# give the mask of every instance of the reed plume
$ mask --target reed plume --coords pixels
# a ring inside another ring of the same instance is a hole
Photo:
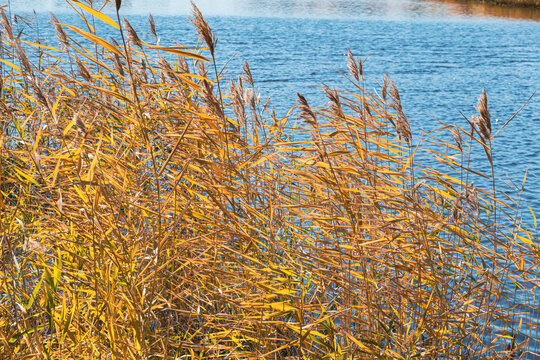
[[[239,78],[236,86],[232,78],[230,82],[229,92],[231,95],[231,100],[233,111],[236,116],[241,122],[243,124],[247,124],[247,118],[245,110],[245,105],[243,97],[244,91],[241,78]]]
[[[383,84],[381,90],[381,95],[384,103],[386,104],[387,100],[387,93],[389,80],[388,78],[388,74],[387,72],[383,78]]]
[[[395,128],[397,133],[399,137],[405,139],[405,141],[410,142],[412,138],[412,135],[409,122],[407,117],[403,111],[401,102],[401,98],[398,89],[393,81],[390,85],[390,93],[392,98],[392,102],[390,106],[396,110],[397,114],[397,118],[395,121]]]
[[[463,139],[461,135],[460,129],[456,126],[452,126],[454,127],[450,127],[450,131],[451,131],[454,142],[456,146],[460,152],[463,152]]]
[[[84,80],[88,82],[92,82],[92,78],[90,74],[90,72],[86,66],[77,55],[74,55],[74,59],[79,71],[79,73],[83,78]]]
[[[191,2],[192,8],[192,16],[194,17],[189,19],[196,27],[199,34],[202,38],[206,44],[213,58],[215,55],[215,48],[217,44],[217,39],[200,11],[193,1]]]
[[[352,53],[350,49],[348,49],[347,60],[347,61],[349,72],[353,77],[358,82],[362,80],[363,78],[363,65],[360,59],[358,62],[357,62]]]
[[[14,40],[13,30],[11,24],[11,23],[3,9],[0,9],[1,23],[4,30],[4,32],[7,36],[7,37],[12,43]]]
[[[155,22],[153,16],[150,14],[149,13],[148,19],[150,30],[152,34],[155,38],[158,38]]]
[[[475,117],[474,123],[478,128],[480,133],[485,141],[489,142],[491,139],[491,134],[492,130],[491,125],[491,116],[487,104],[487,97],[486,92],[484,87],[482,90],[482,95],[479,97],[477,105],[475,106],[476,110],[480,113],[480,117]]]
[[[246,61],[245,60],[242,69],[244,73],[244,78],[248,84],[249,84],[253,87],[254,86],[254,82],[250,67],[248,62]]]
[[[130,43],[142,49],[143,45],[141,40],[136,32],[127,19],[124,17],[123,19],[124,23],[124,27],[126,31],[126,34]]]
[[[345,114],[344,114],[339,95],[338,91],[334,89],[330,89],[327,85],[326,87],[325,85],[324,90],[331,103],[331,110],[334,118],[339,119],[343,121],[345,120]]]
[[[160,55],[159,54],[157,64],[161,67],[164,73],[169,77],[171,81],[177,81],[178,77],[176,75],[174,70],[167,60]]]
[[[50,13],[51,20],[55,29],[56,35],[58,39],[63,45],[64,52],[65,50],[66,52],[69,48],[69,41],[66,33],[65,32],[58,19],[54,14]]]
[[[300,113],[300,117],[308,124],[314,127],[318,126],[317,125],[317,117],[308,103],[304,96],[299,93],[297,93],[297,97],[300,105],[299,107]]]
[[[118,54],[114,54],[113,59],[112,58],[115,71],[122,76],[125,76],[124,68],[121,60],[119,55]]]

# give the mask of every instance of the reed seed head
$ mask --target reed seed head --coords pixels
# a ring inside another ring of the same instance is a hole
[[[13,41],[14,39],[13,32],[12,28],[11,23],[3,9],[0,10],[0,11],[2,27],[4,28],[4,31],[10,41]]]
[[[44,245],[43,246],[40,242],[30,239],[29,239],[26,244],[26,250],[29,252],[36,252],[44,254],[50,251],[50,249]]]
[[[190,20],[196,27],[199,34],[203,39],[207,46],[213,58],[215,54],[215,48],[217,44],[217,39],[213,33],[210,27],[204,18],[202,14],[192,0],[192,12],[193,18],[190,18]]]
[[[151,33],[157,38],[158,37],[157,34],[155,23],[153,16],[150,14],[149,13],[148,19]]]
[[[487,101],[487,97],[486,92],[484,87],[481,96],[479,97],[477,105],[475,106],[476,110],[480,112],[480,117],[476,119],[475,123],[477,126],[484,140],[489,141],[491,137],[491,130],[492,132],[491,123],[491,116],[488,108]]]
[[[58,40],[62,43],[65,52],[69,47],[69,41],[67,36],[57,17],[54,14],[50,13],[51,20],[54,26]]]
[[[316,115],[311,108],[308,103],[304,96],[299,93],[297,93],[298,100],[300,104],[299,108],[300,110],[300,117],[308,124],[312,126],[317,126],[317,117]]]
[[[128,39],[132,44],[142,49],[143,45],[141,40],[136,32],[127,19],[125,17],[123,18],[124,22],[124,28],[125,28]]]
[[[371,106],[367,99],[364,99],[363,102],[363,106],[365,118],[365,120],[372,121],[373,121],[373,116],[371,110]]]
[[[255,108],[255,98],[253,90],[249,88],[244,90],[243,100],[251,109]]]
[[[19,41],[16,41],[15,48],[18,54],[19,58],[19,59],[24,68],[27,73],[33,77],[33,70],[25,51],[24,50],[20,44]]]
[[[205,63],[201,61],[197,63],[198,70],[198,74],[203,77],[207,77],[208,75],[208,71],[205,66]]]
[[[185,57],[181,56],[178,56],[178,67],[180,72],[183,73],[189,73],[190,71],[189,65]]]
[[[231,96],[231,100],[233,111],[237,118],[245,122],[247,119],[245,111],[245,106],[243,100],[243,92],[241,80],[239,80],[237,87],[232,79],[231,80],[229,90]]]
[[[225,117],[222,109],[220,104],[214,95],[214,89],[213,85],[210,81],[204,80],[202,82],[202,90],[204,97],[202,99],[206,106],[208,113],[214,116],[219,119],[223,120]]]
[[[83,120],[79,115],[79,113],[75,113],[74,115],[76,127],[79,135],[83,136],[83,137],[87,135],[87,128]]]
[[[119,55],[118,54],[114,54],[113,61],[114,67],[116,72],[120,74],[121,76],[125,76],[124,68],[123,67],[122,62]]]
[[[83,78],[85,80],[88,82],[92,82],[92,78],[90,73],[88,69],[85,65],[77,55],[74,55],[75,62],[78,68],[79,72],[79,73]]]
[[[357,62],[352,53],[350,49],[348,49],[348,56],[347,60],[349,72],[353,77],[355,80],[360,81],[363,77],[363,68],[361,60]]]
[[[31,76],[29,80],[31,80],[29,82],[34,91],[34,95],[35,95],[38,101],[45,109],[50,111],[50,106],[46,96],[44,94],[41,89],[41,87],[38,83],[36,78]]]
[[[461,153],[463,150],[463,140],[459,129],[457,126],[453,126],[455,127],[450,128],[451,133],[452,131],[452,136],[455,144]]]
[[[145,82],[148,82],[147,67],[146,62],[143,58],[141,61],[141,65],[139,73],[141,74],[144,79]]]
[[[402,108],[400,95],[398,90],[394,82],[391,82],[390,87],[390,92],[393,101],[391,106],[395,109],[398,110]]]
[[[465,196],[467,204],[471,212],[471,214],[474,218],[478,218],[480,209],[480,207],[477,190],[472,181],[471,184],[466,187],[465,192]]]
[[[337,120],[343,121],[345,120],[345,116],[342,107],[340,99],[338,92],[334,89],[330,89],[326,84],[324,90],[331,103],[331,110],[334,118],[339,119]]]
[[[253,87],[254,86],[254,82],[252,74],[250,68],[249,64],[246,60],[242,68],[244,73],[244,77],[247,82]]]
[[[409,144],[412,139],[412,134],[409,122],[407,117],[403,111],[399,92],[394,82],[391,82],[390,87],[390,94],[392,98],[392,103],[390,106],[396,110],[397,114],[395,125],[396,131],[399,137],[405,139]]]
[[[381,91],[382,95],[382,98],[385,103],[386,103],[387,99],[387,91],[389,79],[388,78],[388,74],[387,72],[383,78],[383,83]]]
[[[179,79],[176,75],[174,70],[166,59],[159,55],[158,58],[158,64],[169,78],[172,81],[176,81]]]
[[[452,218],[455,220],[459,220],[461,213],[462,208],[461,206],[462,198],[461,194],[458,194],[456,198],[452,207]]]
[[[401,109],[399,112],[398,110],[398,115],[396,123],[396,131],[399,137],[402,138],[409,143],[412,139],[412,134],[409,122],[407,117]]]

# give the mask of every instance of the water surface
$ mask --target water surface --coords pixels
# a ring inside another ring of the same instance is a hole
[[[204,14],[219,16],[278,17],[323,18],[363,18],[367,17],[394,18],[442,18],[495,17],[499,16],[511,18],[540,20],[540,9],[492,6],[463,0],[443,0],[437,1],[421,0],[276,0],[198,0],[194,1]],[[156,15],[188,15],[191,10],[190,0],[122,0],[122,10],[124,14],[135,14],[144,15],[150,12]],[[34,9],[39,12],[48,11],[61,12],[70,11],[64,0],[43,0],[38,2],[34,0],[3,0],[2,3],[10,3],[13,11],[30,11]],[[107,2],[104,0],[95,0],[96,6],[101,6]],[[110,3],[107,7],[111,12],[114,8]]]

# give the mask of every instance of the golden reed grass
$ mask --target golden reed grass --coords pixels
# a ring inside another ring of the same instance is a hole
[[[429,142],[415,141],[396,86],[385,77],[380,96],[363,88],[363,64],[349,55],[352,91],[325,90],[330,102],[327,107],[315,108],[299,93],[300,114],[279,118],[260,100],[248,65],[223,95],[214,66],[203,54],[216,52],[216,38],[196,7],[193,20],[207,50],[160,46],[157,27],[150,17],[150,32],[156,44],[146,43],[126,20],[123,27],[103,14],[73,3],[89,19],[101,20],[128,37],[121,45],[98,37],[90,25],[85,30],[51,19],[59,40],[22,41],[2,12],[0,125],[0,353],[2,359],[182,359],[193,358],[266,359],[481,359],[532,357],[537,350],[538,278],[539,249],[536,236],[521,223],[521,199],[496,197],[493,191],[474,187],[472,179],[482,175],[467,164],[473,144],[482,143],[492,153],[486,94],[479,101],[480,118],[469,131],[452,125],[427,135]],[[291,128],[296,115],[305,121]],[[450,135],[455,143],[440,139]],[[492,224],[496,212],[500,223]]]

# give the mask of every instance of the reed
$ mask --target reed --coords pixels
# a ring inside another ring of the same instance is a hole
[[[536,272],[540,257],[536,232],[521,221],[524,206],[518,198],[505,197],[502,190],[476,188],[471,181],[478,176],[492,178],[471,168],[468,159],[479,143],[492,155],[486,94],[479,101],[480,120],[471,122],[471,130],[448,125],[415,141],[396,87],[385,77],[380,96],[363,88],[363,64],[350,57],[349,65],[355,85],[351,91],[326,90],[330,105],[315,108],[299,93],[299,111],[280,118],[259,102],[249,64],[244,67],[245,75],[223,89],[213,62],[217,39],[197,8],[192,20],[207,48],[195,49],[159,45],[159,28],[150,17],[150,30],[156,43],[145,43],[128,21],[123,21],[128,40],[121,46],[92,32],[52,20],[59,38],[27,43],[15,35],[8,18],[2,12],[0,137],[0,358],[11,359],[178,359],[182,358],[339,359],[504,359],[536,356],[539,282]],[[119,12],[116,21],[88,6],[77,5],[90,21],[102,21],[123,34]]]

